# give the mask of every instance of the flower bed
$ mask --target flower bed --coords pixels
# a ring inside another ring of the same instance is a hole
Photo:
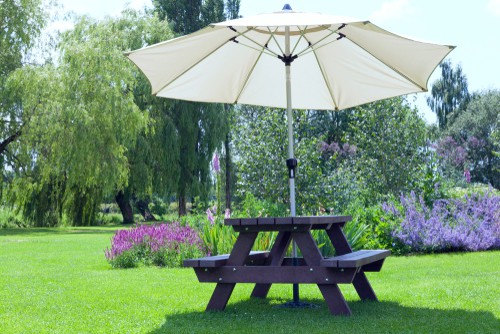
[[[116,268],[128,268],[135,267],[141,264],[146,265],[153,265],[173,267],[181,266],[183,259],[202,256],[204,254],[203,243],[198,234],[195,230],[188,226],[182,226],[177,222],[152,225],[140,225],[130,229],[124,230],[118,230],[113,237],[111,247],[105,250],[105,254],[106,258],[111,265]]]

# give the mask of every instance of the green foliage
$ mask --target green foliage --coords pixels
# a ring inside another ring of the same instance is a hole
[[[210,255],[226,254],[230,253],[236,240],[237,234],[231,226],[227,226],[218,218],[213,225],[207,222],[204,223],[200,232],[200,236],[204,244]]]
[[[232,214],[240,218],[246,217],[274,217],[285,216],[287,213],[287,208],[283,204],[273,203],[264,200],[260,200],[256,199],[252,193],[249,192],[245,194],[245,197],[241,204],[241,211],[236,211]]]
[[[455,169],[461,175],[465,169],[470,170],[471,181],[490,184],[497,189],[500,189],[500,157],[494,152],[498,146],[498,139],[495,134],[499,132],[500,90],[492,90],[476,94],[467,107],[450,125],[445,134],[452,137],[465,151],[464,164],[458,164],[454,166],[447,166],[448,168]]]
[[[424,121],[419,117],[417,110],[411,108],[403,98],[394,98],[366,105],[355,109],[354,118],[350,125],[349,141],[356,144],[360,153],[356,162],[356,168],[358,177],[363,179],[369,196],[368,201],[370,205],[377,203],[378,197],[389,194],[396,195],[403,191],[415,188],[420,180],[424,179],[424,167],[426,163],[426,156],[427,152],[422,149],[426,146],[426,130]]]
[[[177,100],[172,102],[168,113],[178,137],[178,152],[182,152],[178,157],[179,176],[174,190],[179,200],[179,215],[186,214],[186,198],[200,196],[203,202],[208,198],[210,183],[210,162],[215,151],[225,138],[227,130],[227,120],[219,115],[223,112],[222,105],[214,104],[204,104]],[[156,12],[161,19],[166,19],[175,34],[184,35],[195,31],[210,23],[224,20],[224,4],[223,0],[199,1],[155,0],[153,4]]]
[[[59,49],[62,55],[57,66],[47,65],[39,67],[29,66],[18,70],[10,76],[7,85],[12,105],[23,110],[23,117],[30,120],[30,126],[23,129],[23,140],[19,143],[17,164],[13,167],[22,182],[14,183],[12,189],[14,201],[25,214],[37,221],[47,219],[35,215],[50,214],[56,226],[63,212],[67,213],[73,224],[86,225],[95,223],[97,208],[105,196],[128,185],[131,165],[138,169],[134,163],[141,158],[138,154],[133,160],[128,152],[136,146],[138,136],[144,132],[149,121],[148,110],[140,110],[135,102],[134,88],[139,80],[145,80],[139,70],[123,56],[123,49],[136,48],[169,36],[169,31],[158,19],[139,12],[127,11],[120,18],[107,18],[99,23],[87,17],[78,18],[75,28],[62,34]],[[142,189],[149,187],[140,185],[153,182],[153,177],[144,177],[144,183],[134,182],[134,187]],[[33,197],[41,197],[38,205],[29,203]],[[17,184],[30,190],[16,189]],[[142,178],[135,173],[135,180]]]
[[[21,67],[23,59],[34,45],[47,22],[47,14],[44,9],[42,0],[25,0],[21,1],[9,0],[5,0],[1,2],[0,11],[0,93],[1,91],[1,84],[6,75],[15,69]]]
[[[28,226],[24,223],[24,222],[23,218],[18,214],[12,210],[8,207],[2,206],[4,207],[0,207],[0,228],[17,228],[21,227],[23,228]]]
[[[333,214],[344,212],[350,203],[359,200],[365,206],[373,205],[381,198],[389,194],[397,195],[401,191],[418,187],[426,174],[430,179],[426,181],[430,191],[430,183],[438,180],[434,166],[426,167],[433,152],[425,151],[427,135],[425,124],[416,111],[401,97],[369,104],[354,109],[336,112],[294,110],[295,154],[299,163],[297,170],[296,185],[297,211],[299,215],[317,214],[326,211]],[[237,160],[237,194],[240,202],[247,193],[252,193],[257,199],[288,206],[288,183],[285,163],[287,152],[286,125],[284,111],[248,106],[242,106],[236,109],[237,116],[236,125],[240,136],[234,139],[234,145],[241,158]]]

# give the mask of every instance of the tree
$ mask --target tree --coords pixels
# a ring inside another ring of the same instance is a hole
[[[28,217],[33,210],[43,211],[23,199],[43,196],[43,189],[50,189],[51,198],[59,200],[62,204],[58,208],[67,213],[75,224],[91,224],[95,218],[97,208],[105,195],[125,190],[128,184],[130,173],[128,150],[136,146],[138,136],[146,130],[149,120],[147,110],[141,111],[135,102],[134,88],[141,75],[138,69],[123,56],[123,50],[144,45],[154,36],[168,37],[168,28],[155,17],[140,16],[137,12],[128,11],[123,19],[108,18],[100,23],[84,16],[76,22],[74,29],[63,34],[60,43],[61,58],[57,66],[51,65],[26,67],[14,73],[8,82],[9,94],[15,97],[16,106],[25,110],[38,110],[32,117],[31,126],[25,130],[19,152],[27,152],[27,159],[15,169],[19,182],[15,182],[12,192],[17,203],[25,203],[21,208]]]
[[[418,182],[424,178],[426,155],[425,151],[427,135],[425,123],[420,117],[417,110],[411,108],[404,98],[399,97],[380,101],[361,106],[354,109],[354,118],[351,122],[348,139],[357,145],[359,152],[356,168],[359,176],[364,178],[369,199],[372,203],[377,200],[380,195],[392,194],[397,196],[401,192],[408,191],[418,188]]]
[[[4,0],[0,7],[0,120],[0,160],[3,168],[5,164],[11,165],[13,159],[16,159],[16,151],[7,149],[19,139],[25,126],[30,119],[29,113],[33,110],[25,110],[14,103],[5,89],[5,84],[8,77],[13,71],[21,67],[26,60],[29,53],[47,22],[47,15],[42,6],[42,0],[27,0],[22,2],[11,0]]]
[[[437,115],[438,122],[440,130],[445,130],[450,122],[450,117],[456,117],[460,110],[465,110],[470,99],[468,88],[467,78],[463,73],[460,64],[453,68],[450,60],[446,60],[440,64],[441,72],[441,78],[434,82],[431,89],[431,96],[427,98],[427,102],[432,111]]]
[[[464,171],[470,171],[471,181],[490,184],[497,189],[500,189],[500,176],[498,172],[500,165],[500,158],[495,153],[497,143],[496,134],[499,130],[500,96],[500,91],[496,90],[490,90],[478,94],[468,105],[466,110],[462,112],[445,133],[449,137],[445,137],[440,143],[443,150],[442,156],[451,161],[451,167],[457,170],[457,175],[463,175]]]
[[[207,199],[210,176],[209,168],[211,159],[216,148],[220,146],[225,136],[227,129],[227,123],[222,115],[223,111],[222,106],[217,104],[206,104],[181,101],[174,101],[169,114],[175,126],[179,140],[179,166],[180,174],[176,190],[179,207],[179,215],[187,214],[187,198],[198,196]],[[220,0],[203,1],[199,0],[191,1],[169,0],[154,0],[153,5],[160,18],[166,18],[175,34],[182,35],[196,31],[208,23],[222,21],[224,17],[224,2]]]
[[[323,209],[328,210],[332,208],[334,213],[341,213],[354,201],[359,200],[362,204],[371,205],[383,196],[417,188],[426,171],[426,126],[415,109],[410,108],[403,98],[394,98],[347,110],[335,111],[294,110],[295,154],[299,163],[297,168],[296,189],[297,211],[301,214],[315,214]],[[280,204],[288,204],[288,185],[285,164],[287,153],[287,132],[284,111],[250,106],[241,106],[237,111],[237,122],[236,128],[239,135],[234,139],[238,177],[237,192],[241,201],[244,193],[252,193],[258,199]]]

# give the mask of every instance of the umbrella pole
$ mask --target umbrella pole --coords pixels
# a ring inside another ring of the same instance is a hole
[[[295,168],[297,164],[297,161],[294,156],[293,118],[291,95],[291,74],[290,63],[286,63],[285,70],[286,68],[286,86],[287,108],[288,139],[288,155],[287,166],[289,170],[290,205],[290,210],[292,218],[296,216],[295,199],[295,184],[294,180],[295,176]],[[289,27],[285,27],[285,50],[286,56],[290,56],[290,42]],[[298,284],[293,284],[293,303],[299,303],[299,288]],[[293,264],[297,266],[297,247],[294,240],[292,243],[292,250]]]
[[[286,162],[289,172],[290,204],[290,212],[292,217],[296,217],[295,196],[295,169],[297,165],[297,161],[294,156],[293,118],[292,103],[291,80],[291,64],[294,59],[291,55],[290,48],[290,29],[287,25],[285,28],[285,53],[283,60],[285,64],[286,76],[286,87],[287,109],[288,142],[288,158]],[[299,308],[303,308],[318,307],[313,304],[300,302],[299,291],[299,284],[293,284],[293,301],[283,304],[284,307]],[[298,260],[297,247],[294,240],[292,243],[292,249],[293,265],[298,266]],[[291,8],[286,8],[287,4],[283,10],[287,9],[291,10]]]
[[[291,216],[295,217],[296,213],[295,202],[295,184],[294,180],[295,176],[295,169],[297,162],[294,156],[293,118],[291,88],[291,62],[285,62],[286,80],[287,115],[288,135],[288,155],[287,166],[289,170],[290,208]],[[290,29],[287,25],[285,28],[285,57],[290,57]],[[299,303],[300,301],[298,284],[293,284],[293,303]],[[296,265],[297,259],[297,247],[294,240],[292,243],[292,250],[293,264]]]

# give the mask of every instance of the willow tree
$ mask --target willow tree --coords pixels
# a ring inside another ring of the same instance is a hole
[[[187,214],[187,198],[198,196],[207,197],[210,184],[210,162],[216,148],[220,146],[225,136],[227,129],[227,122],[223,112],[222,105],[197,103],[182,101],[174,101],[167,116],[173,120],[178,135],[179,163],[180,175],[176,189],[179,207],[179,215]],[[184,35],[195,31],[210,23],[224,20],[224,2],[220,0],[208,0],[204,1],[198,0],[185,1],[179,0],[154,0],[153,5],[160,18],[166,19],[176,35]]]
[[[26,214],[44,211],[32,205],[31,198],[46,191],[49,199],[56,199],[60,205],[52,205],[59,215],[65,211],[75,224],[90,224],[95,218],[96,211],[104,196],[124,189],[129,185],[131,157],[129,153],[138,143],[137,138],[147,130],[150,118],[147,110],[142,110],[137,106],[134,91],[141,74],[123,55],[124,50],[140,47],[149,44],[151,39],[164,39],[169,36],[169,29],[153,16],[128,11],[119,19],[107,18],[99,22],[84,16],[76,22],[74,29],[63,34],[60,45],[61,57],[57,66],[27,67],[17,72],[8,83],[10,92],[17,95],[17,107],[26,110],[37,110],[24,134],[23,149],[31,158],[16,170],[17,176],[12,192],[14,199]]]
[[[16,149],[9,149],[9,147],[16,143],[21,135],[24,127],[30,119],[29,114],[31,110],[25,110],[17,106],[10,97],[5,87],[6,80],[13,71],[23,66],[29,53],[47,22],[47,14],[44,10],[42,0],[29,0],[23,1],[5,0],[1,2],[0,11],[0,160],[0,164],[3,168],[5,164],[11,165],[12,161],[16,159],[17,154]]]

